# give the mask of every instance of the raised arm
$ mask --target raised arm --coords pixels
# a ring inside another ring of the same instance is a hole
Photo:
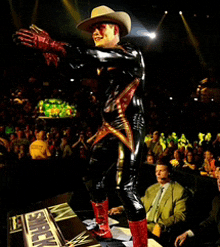
[[[21,29],[14,34],[13,37],[14,42],[19,45],[23,45],[32,48],[36,49],[42,52],[45,58],[48,65],[53,64],[57,67],[61,56],[66,56],[66,51],[65,46],[69,45],[66,43],[55,41],[51,38],[47,32],[39,28],[35,25],[31,25],[29,30],[27,29]]]

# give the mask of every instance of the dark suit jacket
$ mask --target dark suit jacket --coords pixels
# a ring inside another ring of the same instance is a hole
[[[213,241],[220,240],[220,193],[213,199],[212,204],[212,208],[210,212],[209,216],[207,219],[200,223],[199,227],[192,229],[192,230],[197,237],[205,237],[206,234],[210,241]]]

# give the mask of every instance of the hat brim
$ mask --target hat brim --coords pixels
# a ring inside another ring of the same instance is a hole
[[[127,13],[123,12],[114,12],[112,13],[106,14],[91,18],[89,18],[81,22],[77,25],[77,29],[78,29],[91,33],[93,32],[93,25],[97,24],[95,23],[106,22],[113,23],[119,25],[120,31],[120,35],[122,36],[126,36],[131,30],[131,21],[130,17]]]

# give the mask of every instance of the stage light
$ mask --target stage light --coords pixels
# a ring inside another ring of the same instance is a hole
[[[182,15],[183,14],[182,11],[179,11],[179,14]]]
[[[163,13],[168,14],[168,11],[166,11]]]
[[[151,39],[155,39],[156,37],[156,33],[154,32],[150,33],[147,35],[147,36],[151,38]]]
[[[173,97],[169,97],[170,100],[173,100]]]
[[[194,98],[194,101],[198,101],[198,98]]]
[[[149,32],[146,30],[138,30],[136,33],[140,36],[144,36],[148,37],[152,39],[156,38],[156,33],[154,32]]]

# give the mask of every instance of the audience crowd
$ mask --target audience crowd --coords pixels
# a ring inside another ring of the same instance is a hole
[[[88,159],[93,137],[101,122],[101,117],[99,113],[99,103],[98,96],[91,92],[90,87],[81,85],[80,89],[74,91],[70,94],[69,90],[53,89],[46,90],[46,89],[31,87],[20,87],[15,89],[11,89],[1,96],[0,111],[0,144],[6,148],[13,158],[20,160],[29,159],[33,158],[30,153],[30,147],[33,142],[37,140],[37,134],[42,130],[44,131],[43,140],[48,146],[50,154],[48,158],[53,159],[57,158],[68,159],[74,159],[78,158],[84,161]],[[158,159],[161,155],[168,157],[172,166],[176,169],[180,169],[199,173],[204,176],[215,176],[215,170],[220,158],[220,135],[215,133],[199,133],[194,133],[193,137],[198,136],[193,141],[191,136],[189,141],[186,135],[174,132],[168,133],[167,129],[162,129],[158,123],[160,118],[157,107],[151,99],[147,103],[147,121],[149,121],[145,142],[144,163],[156,163]],[[46,98],[52,98],[63,99],[76,106],[77,112],[76,116],[68,119],[49,119],[39,118],[40,115],[37,106],[39,101]]]

